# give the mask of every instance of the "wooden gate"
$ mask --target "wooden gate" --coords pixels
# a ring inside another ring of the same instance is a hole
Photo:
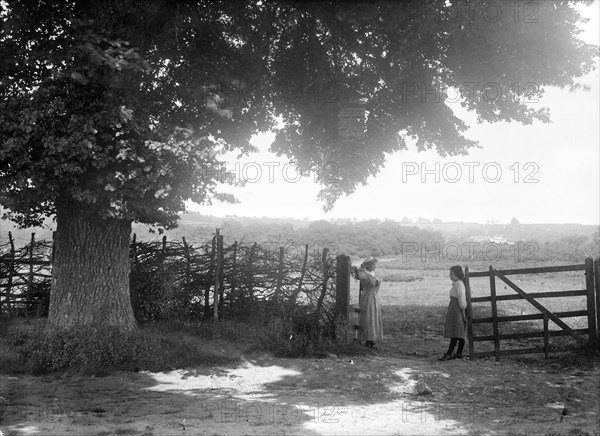
[[[547,359],[550,348],[549,337],[562,336],[572,336],[578,343],[593,347],[598,345],[598,324],[597,315],[600,310],[600,292],[599,269],[598,259],[594,262],[591,258],[587,258],[584,264],[550,267],[501,270],[497,270],[490,266],[489,271],[477,272],[469,272],[468,266],[465,271],[467,300],[469,353],[472,360],[481,357],[494,356],[497,362],[501,356],[519,354],[526,354],[544,352]],[[511,280],[506,277],[510,275],[550,273],[567,271],[585,271],[586,288],[578,290],[552,291],[527,293]],[[540,299],[573,296],[586,296],[588,307],[584,310],[558,312],[553,313],[536,300]],[[529,302],[540,313],[522,315],[498,316],[497,302],[505,300],[516,300],[523,299]],[[534,320],[543,319],[543,331],[503,334],[499,334],[499,323],[504,322]],[[500,349],[500,340],[535,338],[544,337],[544,347],[504,350]],[[490,289],[490,296],[480,297],[471,297],[471,288],[469,280],[476,277],[489,277]],[[483,318],[473,318],[473,303],[491,303],[492,316]],[[586,316],[588,326],[584,329],[573,329],[563,322],[561,318]],[[492,323],[493,335],[474,336],[473,324]],[[516,294],[496,295],[496,288],[497,278],[513,290]],[[474,342],[493,341],[494,350],[479,352],[475,351]],[[548,330],[549,321],[555,322],[562,330]]]

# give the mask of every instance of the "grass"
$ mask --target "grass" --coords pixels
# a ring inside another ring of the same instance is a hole
[[[54,372],[61,372],[104,375],[116,370],[135,371],[145,370],[156,371],[167,370],[189,366],[209,366],[239,361],[241,354],[232,347],[225,347],[218,342],[208,343],[202,341],[183,330],[163,329],[155,325],[146,327],[131,333],[121,333],[113,329],[89,329],[66,332],[44,331],[45,319],[26,320],[22,319],[2,320],[0,340],[0,367],[2,372],[15,374],[24,373],[38,374]]]
[[[382,281],[387,282],[404,282],[423,281],[423,272],[417,272],[412,271],[408,272],[406,271],[392,270],[388,270],[381,268],[378,271],[378,275]]]

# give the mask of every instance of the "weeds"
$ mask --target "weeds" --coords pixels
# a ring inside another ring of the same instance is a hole
[[[318,327],[305,320],[285,321],[276,318],[267,322],[212,321],[194,322],[185,320],[147,323],[138,331],[123,333],[113,328],[90,328],[73,331],[58,331],[44,329],[44,320],[19,320],[3,321],[0,339],[0,370],[4,373],[17,374],[21,373],[38,374],[57,372],[105,375],[115,371],[158,371],[195,366],[208,366],[238,362],[244,353],[259,352],[269,352],[279,357],[323,357],[330,353],[351,355],[365,353],[362,349],[342,339],[343,329]]]
[[[6,373],[24,373],[39,374],[53,372],[76,372],[86,374],[104,375],[116,370],[133,371],[145,370],[156,371],[191,366],[220,364],[235,361],[236,357],[229,357],[208,347],[203,347],[199,341],[183,337],[172,332],[162,332],[150,328],[128,333],[123,333],[113,328],[97,328],[79,329],[75,331],[59,331],[25,328],[21,325],[15,324],[3,327],[0,339],[0,369]]]

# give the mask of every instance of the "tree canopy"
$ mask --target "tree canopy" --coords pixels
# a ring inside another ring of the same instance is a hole
[[[293,158],[301,169],[319,168],[323,187],[320,196],[327,208],[383,167],[386,155],[405,148],[407,138],[414,138],[419,149],[435,148],[441,155],[464,154],[477,143],[464,136],[467,126],[446,103],[454,93],[463,106],[476,113],[480,122],[549,120],[548,110],[529,108],[527,99],[541,94],[546,86],[574,86],[574,79],[591,71],[597,49],[577,39],[580,17],[573,2],[488,3],[421,1],[365,3],[236,1],[94,1],[6,1],[1,5],[0,66],[0,202],[10,210],[10,217],[25,225],[39,224],[44,216],[53,215],[59,202],[74,202],[102,216],[172,226],[188,198],[199,203],[231,198],[216,191],[221,179],[219,153],[226,150],[253,151],[248,139],[256,132],[277,128],[273,151]],[[336,183],[329,181],[327,164],[336,165]],[[352,121],[348,129],[344,115]]]

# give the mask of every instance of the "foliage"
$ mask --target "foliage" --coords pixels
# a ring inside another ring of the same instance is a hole
[[[2,129],[0,139],[4,145],[0,154],[2,186],[2,202],[11,210],[10,216],[25,225],[39,223],[42,217],[53,214],[60,201],[75,200],[84,207],[96,211],[100,216],[172,225],[176,217],[175,212],[183,209],[183,200],[191,197],[202,203],[219,194],[214,192],[215,180],[204,176],[202,169],[215,163],[215,143],[224,136],[217,133],[222,127],[216,119],[211,122],[212,131],[203,130],[198,123],[192,127],[177,115],[177,98],[160,107],[170,82],[160,80],[173,57],[153,59],[151,53],[140,54],[140,50],[114,34],[125,21],[103,22],[99,9],[83,11],[81,3],[63,2],[42,2],[36,6],[31,3],[10,2],[3,18],[5,31],[0,43],[7,57],[2,65],[3,75],[11,80],[3,81],[0,96]],[[200,117],[206,122],[208,109],[204,108]],[[98,5],[101,10],[108,5]],[[242,142],[237,145],[244,150]]]
[[[50,281],[45,281],[43,282],[34,283],[31,287],[27,289],[25,296],[26,297],[25,304],[25,315],[29,317],[44,317],[48,315],[49,304],[50,300]]]
[[[371,5],[271,2],[163,2],[155,1],[89,2],[48,0],[39,2],[7,1],[0,12],[4,32],[0,38],[2,83],[0,87],[0,202],[10,209],[9,215],[24,225],[40,223],[44,216],[52,215],[61,199],[71,199],[103,216],[172,226],[188,198],[201,203],[232,198],[216,191],[220,162],[216,157],[219,150],[251,151],[250,136],[283,120],[272,150],[295,159],[303,170],[317,169],[323,189],[320,195],[328,207],[379,170],[387,154],[402,149],[407,138],[415,138],[419,149],[435,148],[441,154],[463,154],[477,144],[463,135],[466,126],[439,97],[446,97],[450,88],[472,83],[493,84],[504,92],[500,98],[487,98],[481,93],[461,92],[460,102],[485,122],[549,120],[546,110],[532,110],[516,85],[534,84],[528,99],[542,93],[545,86],[574,86],[574,78],[591,71],[596,50],[577,39],[578,13],[572,3],[537,2],[536,26],[505,13],[494,22],[465,14],[449,19],[466,6],[463,1],[429,2],[424,11],[420,1],[406,2],[402,8],[390,1]],[[358,105],[365,114],[356,135],[341,135],[340,113]],[[423,99],[422,86],[436,91],[436,99]],[[333,184],[328,176],[328,163],[338,170]],[[407,93],[407,85],[416,86],[418,92]]]
[[[358,354],[365,354],[366,350],[352,341],[348,340],[348,328],[347,323],[333,321],[325,325],[311,314],[306,314],[282,318],[271,324],[269,329],[264,330],[258,341],[258,349],[268,351],[279,357],[325,357],[331,353],[351,355]]]

